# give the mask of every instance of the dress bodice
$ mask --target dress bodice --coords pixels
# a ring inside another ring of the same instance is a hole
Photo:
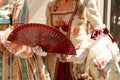
[[[63,34],[67,35],[70,27],[71,27],[70,24],[70,20],[72,16],[72,12],[70,13],[61,13],[57,14],[56,12],[56,14],[52,14],[51,19],[52,17],[51,25],[52,23],[52,27],[53,26],[60,30]]]
[[[66,35],[69,34],[69,31],[71,27],[72,19],[75,15],[72,15],[75,13],[76,5],[77,1],[76,3],[77,0],[72,0],[74,1],[69,1],[69,3],[68,2],[64,3],[65,4],[69,6],[70,5],[71,8],[67,7],[67,9],[66,9],[62,6],[60,4],[61,2],[63,4],[63,1],[59,1],[59,3],[59,5],[57,0],[56,2],[51,10],[51,16],[50,14],[51,18],[51,22],[50,22],[52,26],[56,27],[58,29],[64,34]]]
[[[49,18],[50,25],[54,26],[55,27],[61,31],[61,32],[67,36],[68,34],[69,36],[69,37],[72,41],[74,45],[75,45],[81,42],[81,38],[82,40],[83,38],[82,36],[86,35],[87,31],[86,28],[86,24],[87,22],[86,17],[85,10],[84,10],[80,12],[80,10],[81,10],[83,6],[82,5],[84,4],[79,4],[78,6],[77,2],[78,4],[77,0],[76,1],[75,3],[74,1],[74,5],[71,9],[67,10],[60,11],[56,11],[54,7],[56,6],[50,6],[49,11],[50,9],[50,20]],[[78,37],[80,38],[77,38]]]

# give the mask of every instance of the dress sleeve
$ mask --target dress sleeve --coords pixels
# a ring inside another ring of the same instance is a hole
[[[14,4],[14,9],[13,13],[12,22],[14,26],[19,26],[17,25],[23,24],[28,22],[28,11],[27,0],[16,0],[16,2]]]
[[[96,29],[102,28],[106,27],[105,26],[102,21],[98,8],[96,4],[96,0],[87,0],[86,7],[86,13],[88,21],[94,30],[95,29],[98,28]]]

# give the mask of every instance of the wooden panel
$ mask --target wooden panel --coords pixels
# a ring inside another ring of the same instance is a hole
[[[120,49],[120,0],[110,0],[112,1],[111,4],[111,24],[109,25],[111,25],[110,29],[111,33],[117,42]]]

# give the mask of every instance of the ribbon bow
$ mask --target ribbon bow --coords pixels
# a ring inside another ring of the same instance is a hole
[[[102,29],[96,29],[92,31],[91,38],[92,39],[96,40],[96,37],[102,33],[104,33],[104,34],[109,36],[112,42],[112,43],[116,41],[114,39],[107,28],[106,27]]]

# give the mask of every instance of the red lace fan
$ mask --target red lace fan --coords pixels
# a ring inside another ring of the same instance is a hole
[[[34,23],[30,23],[28,24],[22,25],[17,28],[13,31],[11,32],[7,40],[13,43],[18,43],[16,44],[24,45],[28,46],[33,47],[37,45],[42,47],[44,51],[49,52],[56,53],[67,54],[74,55],[76,54],[74,45],[72,43],[67,37],[58,30],[50,26],[43,24]]]

